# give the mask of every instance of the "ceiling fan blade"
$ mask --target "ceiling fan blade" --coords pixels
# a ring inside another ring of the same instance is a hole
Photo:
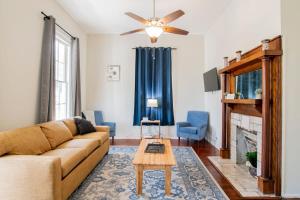
[[[139,16],[131,12],[126,12],[125,14],[130,17],[144,24],[147,24],[149,22],[147,20],[142,17]]]
[[[131,34],[138,32],[141,32],[145,30],[143,29],[136,29],[134,30],[120,34],[121,36]]]
[[[176,34],[183,35],[188,35],[189,33],[188,31],[181,29],[173,27],[167,26],[166,25],[163,29],[164,32]]]
[[[173,12],[166,16],[161,19],[160,18],[160,22],[165,23],[163,24],[167,24],[177,19],[185,14],[182,10],[178,10],[174,12]]]
[[[152,43],[156,43],[158,39],[157,37],[152,37],[150,38],[151,42]]]

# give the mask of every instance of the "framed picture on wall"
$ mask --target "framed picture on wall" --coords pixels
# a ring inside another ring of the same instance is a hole
[[[120,65],[111,65],[107,66],[106,72],[106,76],[108,81],[119,81],[120,79]]]

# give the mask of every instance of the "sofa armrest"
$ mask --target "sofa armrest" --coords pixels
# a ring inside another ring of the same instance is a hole
[[[12,200],[13,199],[22,199],[41,200],[52,199],[59,200],[62,198],[61,187],[61,162],[60,158],[54,157],[26,155],[11,155],[7,156],[0,157],[0,186],[1,190],[0,195],[0,199]]]
[[[102,125],[105,126],[109,126],[111,130],[109,131],[115,130],[116,124],[115,122],[103,122]]]
[[[95,126],[97,132],[107,132],[109,135],[110,129],[110,127],[108,126]]]
[[[178,122],[176,123],[177,127],[185,127],[190,126],[192,125],[188,122]]]

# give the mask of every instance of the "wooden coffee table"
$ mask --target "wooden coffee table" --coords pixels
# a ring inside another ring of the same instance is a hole
[[[176,165],[176,161],[172,150],[171,143],[169,139],[142,139],[142,140],[136,153],[133,162],[134,165],[136,170],[136,179],[137,193],[138,195],[142,194],[143,171],[146,170],[165,170],[165,191],[166,195],[170,195],[171,193],[171,168]],[[154,153],[146,153],[144,152],[146,148],[148,143],[152,143],[153,142],[159,142],[165,144],[165,150],[164,154]]]

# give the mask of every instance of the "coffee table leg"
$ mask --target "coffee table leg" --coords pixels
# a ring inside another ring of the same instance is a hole
[[[168,165],[165,169],[165,191],[166,195],[170,195],[171,193],[171,167],[169,166]]]
[[[136,166],[136,187],[137,195],[141,195],[142,194],[142,190],[143,174],[143,170],[142,166],[138,166],[140,165]]]

